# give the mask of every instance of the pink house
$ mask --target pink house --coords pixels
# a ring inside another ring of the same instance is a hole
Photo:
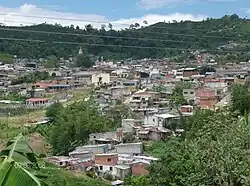
[[[196,89],[195,94],[195,102],[198,107],[206,109],[212,109],[217,102],[217,99],[215,94],[215,90],[213,89],[208,88],[204,87]]]

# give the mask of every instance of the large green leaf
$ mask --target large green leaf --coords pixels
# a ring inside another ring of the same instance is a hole
[[[36,177],[31,173],[25,169],[13,159],[8,157],[1,157],[0,162],[0,185],[3,186],[45,186],[46,184],[42,182]]]
[[[35,164],[37,163],[36,156],[32,149],[28,144],[26,138],[21,134],[18,135],[18,136],[8,141],[5,148],[0,152],[0,156],[8,156],[11,158],[12,158],[18,162],[27,163],[31,163]]]

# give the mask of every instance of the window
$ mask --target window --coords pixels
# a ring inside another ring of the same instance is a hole
[[[113,171],[113,167],[110,167],[109,170],[112,171]]]
[[[194,92],[190,92],[190,94],[194,94]]]
[[[153,122],[155,122],[155,119],[153,117]]]
[[[188,94],[188,92],[184,92],[184,94]]]
[[[103,170],[103,166],[99,166],[100,171],[102,171]]]
[[[108,162],[111,162],[111,158],[108,158]]]

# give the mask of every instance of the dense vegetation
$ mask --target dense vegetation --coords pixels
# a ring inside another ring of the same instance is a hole
[[[104,56],[104,59],[111,58],[154,58],[175,56],[180,54],[193,60],[194,55],[190,53],[191,49],[198,50],[218,50],[217,52],[211,51],[212,53],[226,54],[218,57],[224,60],[250,60],[250,55],[248,52],[248,43],[250,39],[249,33],[247,33],[250,28],[249,24],[250,20],[240,18],[237,15],[225,16],[220,19],[209,19],[199,22],[195,22],[187,21],[178,23],[175,21],[172,23],[161,22],[151,26],[146,27],[142,27],[137,23],[122,31],[114,31],[111,24],[108,28],[95,29],[90,25],[86,25],[85,29],[81,29],[76,24],[69,27],[63,27],[59,24],[53,25],[43,24],[34,26],[18,27],[14,27],[0,26],[0,37],[36,40],[46,41],[44,42],[30,42],[18,40],[13,41],[9,40],[0,40],[0,52],[15,55],[22,57],[39,58],[41,57],[46,58],[52,55],[56,56],[57,58],[75,56],[78,51],[80,46],[90,54],[97,56]],[[219,52],[225,50],[232,50],[228,44],[233,44],[233,50],[239,49],[245,52],[223,53]],[[124,48],[120,45],[133,46]],[[71,42],[71,44],[67,43],[59,43],[62,42]],[[220,49],[217,48],[223,46],[225,47]],[[55,32],[62,33],[57,35]],[[147,26],[145,23],[143,26]]]
[[[60,104],[57,103],[53,105],[47,110],[46,115],[52,119],[53,125],[49,127],[47,131],[48,139],[53,148],[53,154],[67,155],[70,151],[74,150],[76,146],[85,144],[87,141],[90,133],[112,131],[119,127],[121,122],[121,118],[127,117],[128,113],[128,109],[124,109],[122,106],[118,106],[113,109],[105,115],[101,115],[91,97],[88,101],[84,101],[76,102],[63,108]]]
[[[12,80],[11,84],[14,85],[16,85],[26,83],[34,83],[41,80],[51,80],[53,79],[52,75],[51,77],[47,71],[34,71],[36,72],[32,73],[22,76],[17,77],[17,78]]]

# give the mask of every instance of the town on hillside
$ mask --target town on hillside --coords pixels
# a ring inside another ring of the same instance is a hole
[[[127,115],[121,118],[114,129],[110,129],[104,132],[96,132],[88,134],[86,143],[79,145],[72,145],[72,150],[66,155],[48,155],[43,159],[69,171],[82,173],[91,172],[99,177],[111,177],[112,185],[122,185],[125,178],[130,175],[139,176],[150,174],[147,168],[151,163],[159,160],[159,158],[149,155],[145,149],[151,142],[160,141],[182,136],[185,131],[182,120],[191,117],[196,109],[205,109],[216,110],[227,106],[230,102],[230,86],[235,83],[242,84],[248,81],[250,70],[250,62],[218,64],[210,55],[196,55],[191,67],[182,63],[173,63],[168,59],[151,59],[116,61],[97,60],[91,68],[81,68],[72,66],[79,55],[84,55],[80,47],[78,55],[67,60],[59,59],[57,68],[47,68],[40,64],[38,60],[32,60],[15,58],[12,64],[1,63],[0,67],[1,75],[0,83],[1,93],[0,113],[1,117],[13,118],[28,112],[28,116],[35,112],[45,110],[60,102],[65,107],[72,102],[87,101],[92,98],[100,115],[104,115],[117,106],[123,106]],[[48,125],[52,125],[49,117],[42,115],[34,118],[26,118],[22,126],[30,127]],[[86,92],[77,99],[76,92]]]

